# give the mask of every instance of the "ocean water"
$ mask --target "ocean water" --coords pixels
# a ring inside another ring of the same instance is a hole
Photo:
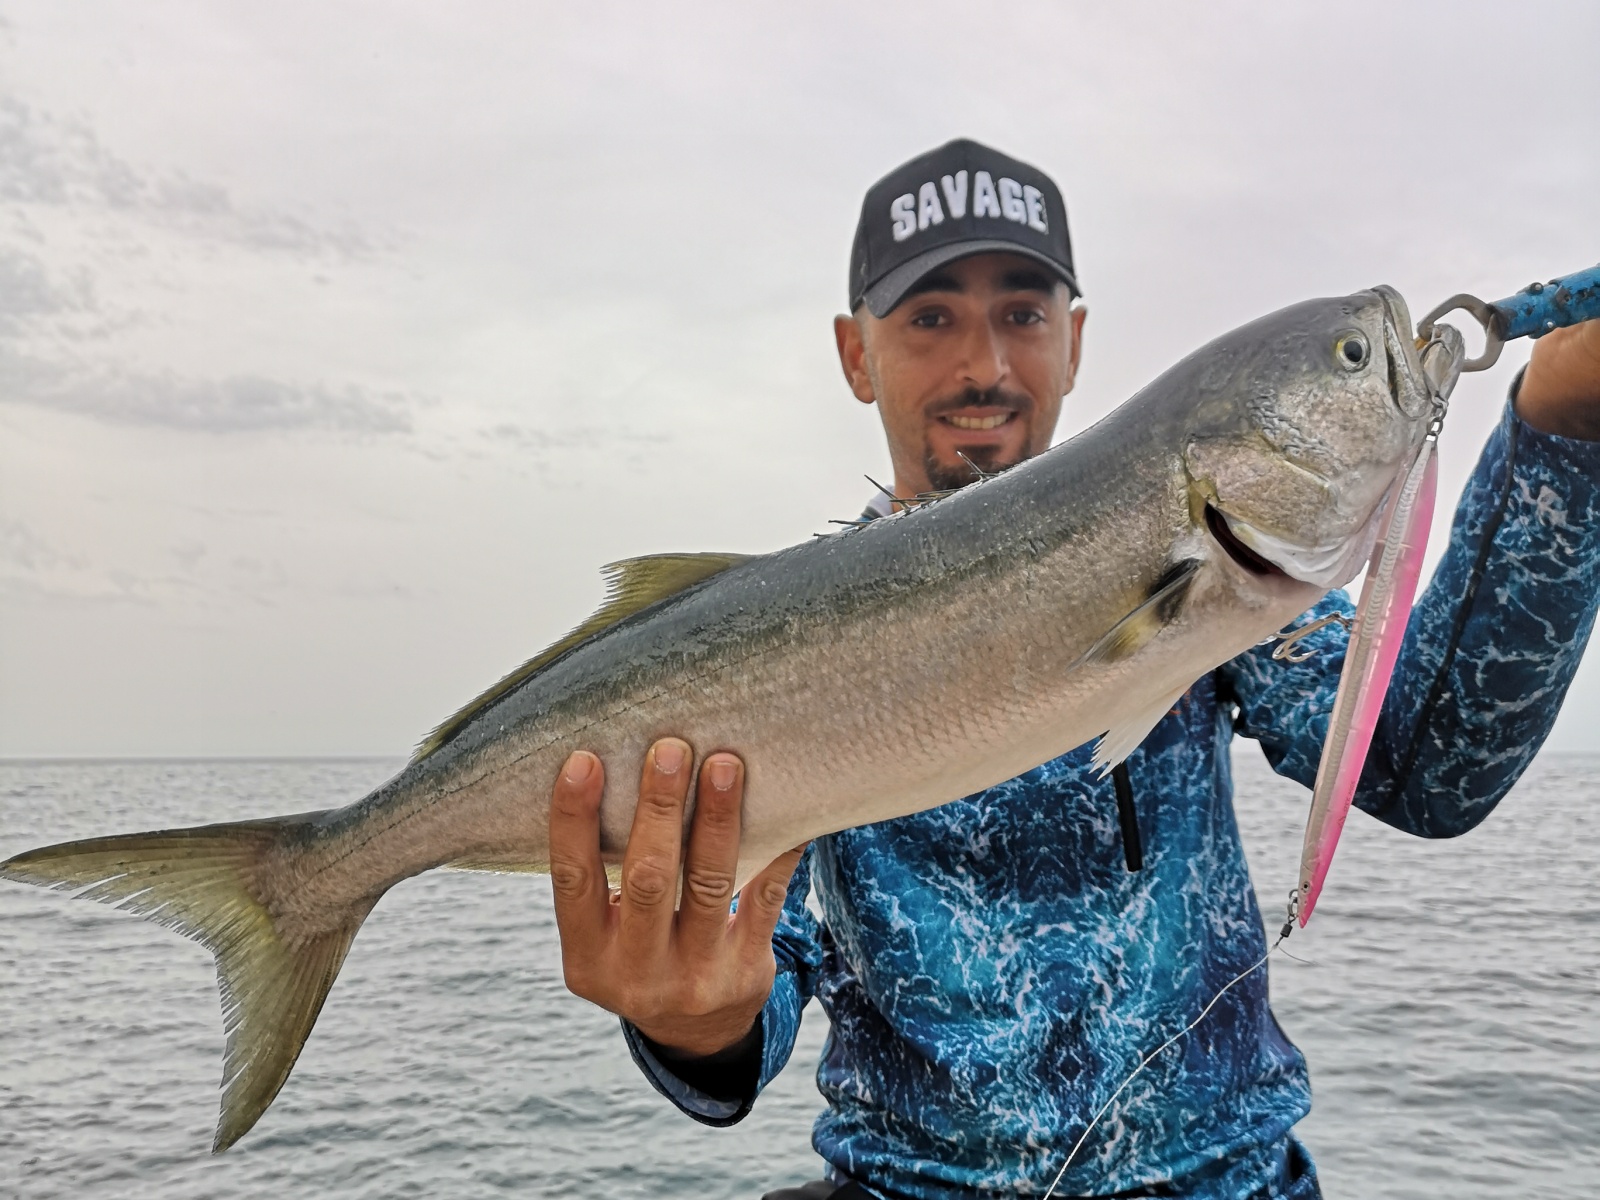
[[[819,1174],[808,1131],[819,1102],[812,1076],[826,1024],[812,1009],[792,1064],[738,1128],[708,1130],[675,1113],[629,1063],[613,1019],[564,992],[546,880],[438,872],[399,885],[368,919],[289,1084],[255,1130],[224,1157],[208,1154],[220,1071],[221,1025],[208,954],[173,934],[100,905],[0,883],[0,1197],[463,1197],[754,1198],[767,1188]],[[1544,756],[1485,827],[1460,840],[1427,844],[1354,816],[1315,922],[1287,946],[1308,961],[1272,960],[1274,1008],[1312,1064],[1316,1111],[1301,1127],[1332,1198],[1591,1197],[1600,1191],[1600,904],[1593,886],[1600,815],[1600,756]],[[62,838],[297,811],[345,803],[388,775],[396,762],[342,761],[0,762],[0,856]],[[1272,776],[1247,744],[1237,753],[1240,816],[1264,907],[1275,924],[1293,877],[1307,794]]]

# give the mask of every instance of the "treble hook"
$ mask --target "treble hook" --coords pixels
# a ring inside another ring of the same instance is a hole
[[[1296,664],[1306,661],[1316,653],[1316,647],[1295,648],[1304,638],[1334,623],[1340,624],[1347,631],[1353,627],[1355,617],[1336,612],[1326,615],[1297,628],[1280,630],[1257,644],[1264,646],[1276,641],[1281,643],[1272,652],[1272,660]]]

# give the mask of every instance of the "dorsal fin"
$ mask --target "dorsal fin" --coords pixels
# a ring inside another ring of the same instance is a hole
[[[557,659],[599,633],[647,607],[680,592],[751,557],[738,554],[695,553],[644,556],[608,564],[601,569],[607,584],[607,596],[595,613],[560,640],[514,670],[433,729],[413,754],[412,764],[422,760],[456,736],[473,718]]]

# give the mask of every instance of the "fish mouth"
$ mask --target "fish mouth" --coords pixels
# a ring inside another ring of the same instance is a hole
[[[1287,577],[1287,572],[1268,559],[1253,550],[1235,535],[1225,516],[1208,502],[1204,506],[1204,517],[1207,528],[1212,537],[1229,557],[1247,573],[1260,577]]]
[[[1208,502],[1204,507],[1204,519],[1209,533],[1229,558],[1250,575],[1263,579],[1279,578],[1329,589],[1344,585],[1359,572],[1369,556],[1378,518],[1377,513],[1354,538],[1327,545],[1302,545],[1255,528],[1239,519],[1231,518]]]
[[[1425,408],[1431,392],[1424,382],[1426,375],[1414,334],[1408,307],[1398,292],[1388,285],[1379,285],[1372,289],[1380,301],[1383,318],[1383,337],[1389,392],[1397,407],[1411,417]]]

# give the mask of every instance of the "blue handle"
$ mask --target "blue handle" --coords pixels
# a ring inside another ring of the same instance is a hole
[[[1600,317],[1600,265],[1543,283],[1535,283],[1515,295],[1491,304],[1501,339],[1508,340],[1523,337],[1539,337],[1553,329]]]

